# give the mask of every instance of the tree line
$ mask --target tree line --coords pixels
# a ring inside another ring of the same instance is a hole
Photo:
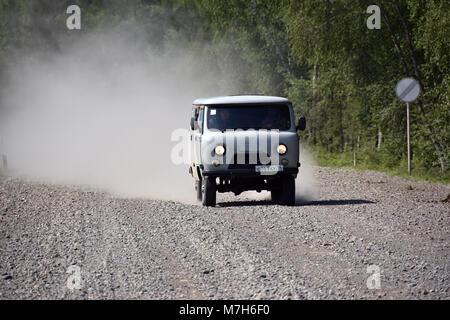
[[[53,26],[58,23],[63,24],[67,16],[64,10],[71,4],[78,4],[82,11],[82,33],[110,25],[138,23],[144,27],[149,40],[155,46],[163,47],[170,39],[184,42],[189,50],[213,64],[218,70],[233,67],[233,79],[242,92],[287,96],[293,102],[297,116],[304,115],[308,122],[307,130],[302,136],[324,162],[340,159],[340,164],[404,171],[406,160],[406,114],[404,104],[395,97],[395,85],[403,77],[414,77],[421,84],[421,96],[411,107],[411,136],[413,170],[427,176],[448,177],[450,132],[449,91],[449,6],[446,0],[376,0],[320,0],[130,0],[81,0],[77,1],[23,0],[0,0],[0,67],[12,57],[10,53],[19,48],[38,46],[59,50],[59,38],[74,36],[71,32]],[[380,29],[368,29],[366,8],[375,3],[380,9]]]

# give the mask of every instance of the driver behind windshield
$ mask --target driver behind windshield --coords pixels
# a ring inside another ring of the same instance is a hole
[[[273,129],[279,129],[280,115],[278,110],[274,108],[267,108],[265,117],[261,123],[261,127],[268,130]]]
[[[225,108],[220,108],[222,109],[210,109],[209,114],[209,128],[217,129],[223,131],[227,129],[230,129],[232,125],[230,117],[231,115],[229,110]]]
[[[271,129],[286,130],[290,128],[290,122],[289,109],[285,106],[244,106],[240,107],[235,107],[231,108],[227,107],[219,107],[209,109],[208,116],[208,129],[217,129],[224,132],[227,129],[245,129],[262,129],[273,130]]]

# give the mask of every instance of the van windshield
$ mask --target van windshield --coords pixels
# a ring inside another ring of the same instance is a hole
[[[207,123],[208,129],[215,129],[223,131],[227,129],[265,129],[270,130],[274,129],[281,130],[287,130],[291,127],[289,107],[286,105],[258,105],[254,106],[244,105],[238,105],[228,106],[218,105],[208,107]]]

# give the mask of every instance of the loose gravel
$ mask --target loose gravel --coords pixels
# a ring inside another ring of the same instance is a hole
[[[318,199],[292,207],[275,205],[263,200],[252,200],[245,194],[237,197],[227,194],[219,194],[217,207],[207,208],[175,202],[144,199],[126,199],[84,187],[53,185],[8,178],[0,182],[0,299],[449,299],[450,217],[450,203],[442,201],[450,194],[449,185],[413,181],[376,172],[313,167],[319,186]],[[367,271],[380,269],[379,288],[368,289],[367,281],[376,277]],[[80,267],[81,281],[75,288],[70,285],[74,275],[72,266]]]

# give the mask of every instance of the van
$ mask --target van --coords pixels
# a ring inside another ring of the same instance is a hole
[[[266,190],[270,192],[272,201],[280,204],[289,205],[295,205],[295,181],[300,167],[299,158],[299,137],[296,130],[304,130],[306,125],[305,118],[301,117],[296,123],[292,104],[288,99],[280,97],[257,95],[239,95],[195,99],[193,103],[190,127],[190,159],[189,172],[194,178],[197,197],[204,206],[215,206],[217,192],[233,192],[236,196],[245,191],[252,190],[259,192]]]

